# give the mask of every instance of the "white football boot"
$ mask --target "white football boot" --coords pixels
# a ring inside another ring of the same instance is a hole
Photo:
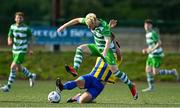
[[[33,87],[35,83],[36,76],[37,75],[33,73],[31,78],[29,78],[29,81],[30,87]]]
[[[0,88],[1,91],[5,92],[9,92],[10,90],[10,88],[6,85],[4,85],[4,86]]]

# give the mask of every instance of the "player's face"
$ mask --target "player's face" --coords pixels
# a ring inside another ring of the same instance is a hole
[[[17,24],[21,24],[23,22],[24,18],[22,16],[18,15],[15,16],[15,21]]]
[[[148,31],[152,29],[152,24],[148,23],[144,23],[144,27],[145,31]]]
[[[95,24],[94,24],[91,22],[90,22],[87,24],[88,28],[89,28],[93,30],[95,28]]]

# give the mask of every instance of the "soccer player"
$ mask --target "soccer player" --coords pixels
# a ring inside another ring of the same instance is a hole
[[[164,69],[160,69],[160,67],[162,59],[164,56],[163,50],[161,46],[161,41],[158,34],[154,29],[153,31],[153,27],[152,20],[148,19],[146,19],[144,24],[144,28],[146,32],[146,42],[148,46],[148,48],[143,49],[142,52],[144,54],[148,54],[148,57],[146,63],[146,69],[145,69],[147,76],[147,80],[149,87],[145,89],[142,90],[142,92],[153,91],[155,89],[154,80],[154,75],[172,75],[176,76],[176,79],[179,80],[179,76],[177,71],[175,70],[177,69],[170,70]]]
[[[110,70],[110,68],[106,62],[100,57],[98,57],[96,61],[96,63],[94,67],[90,73],[85,75],[81,76],[75,80],[73,81],[69,81],[63,84],[61,82],[59,78],[56,81],[56,85],[58,89],[56,89],[60,92],[63,90],[71,90],[75,88],[75,87],[79,87],[81,89],[88,89],[83,93],[81,94],[79,93],[73,97],[68,99],[67,102],[71,102],[84,103],[90,102],[92,101],[101,93],[104,88],[104,87],[107,82],[111,83],[115,83],[118,79],[118,78],[114,76]],[[134,90],[131,89],[133,85],[133,84],[128,78],[127,76],[123,71],[122,74],[121,80],[126,84],[127,84],[133,96],[133,92],[131,91],[136,91],[136,89],[137,88],[133,88]],[[117,56],[116,59],[117,63],[120,64],[122,59],[121,53],[120,51],[120,47],[118,43],[116,42],[115,41],[116,53],[115,55]],[[138,98],[138,94],[136,97],[132,97],[136,100]],[[72,72],[71,74],[73,74]]]
[[[24,19],[24,13],[20,12],[16,12],[15,15],[15,24],[12,24],[10,27],[8,35],[8,40],[7,38],[8,45],[12,45],[13,60],[11,65],[10,70],[9,78],[7,84],[0,88],[3,92],[9,92],[11,88],[13,82],[14,82],[16,75],[16,71],[22,71],[22,72],[25,76],[29,78],[30,86],[31,87],[33,87],[36,76],[36,74],[30,72],[27,68],[22,66],[23,61],[24,63],[24,58],[27,52],[31,55],[33,53],[31,48],[29,44],[30,43],[30,39],[32,35],[30,28],[25,24],[23,23]]]
[[[112,38],[111,34],[110,27],[107,23],[107,22],[101,19],[98,19],[94,13],[88,13],[85,18],[76,18],[66,23],[57,29],[58,32],[60,32],[64,30],[67,27],[80,23],[87,25],[88,27],[91,31],[94,37],[95,44],[84,44],[77,47],[76,52],[74,59],[74,66],[68,66],[66,65],[65,67],[67,71],[68,72],[72,73],[76,76],[77,75],[77,71],[81,64],[83,59],[83,53],[86,52],[92,55],[100,57],[107,63],[110,68],[111,71],[115,76],[116,77],[122,80],[123,74],[118,68],[114,55],[115,47],[114,43],[112,42]],[[135,88],[135,84],[132,84],[131,89],[134,98],[138,97],[137,96],[137,92]]]

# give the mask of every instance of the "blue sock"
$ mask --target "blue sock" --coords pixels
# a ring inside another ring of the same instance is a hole
[[[69,81],[65,83],[64,84],[64,90],[71,90],[75,88],[76,87],[77,87],[76,81]]]

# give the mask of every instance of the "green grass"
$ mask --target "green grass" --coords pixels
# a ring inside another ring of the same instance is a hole
[[[64,80],[74,79],[70,75],[66,73],[64,66],[64,64],[68,64],[72,65],[73,63],[74,52],[57,52],[53,53],[49,52],[45,52],[37,51],[36,53],[35,51],[33,56],[28,56],[23,64],[25,66],[32,72],[36,73],[38,75],[38,79],[45,80],[54,79],[58,76],[62,76],[60,77]],[[121,69],[119,70],[126,72],[130,79],[135,80],[142,81],[146,81],[146,75],[144,71],[145,67],[146,58],[147,56],[140,54],[142,53],[128,52],[123,53],[123,61],[119,68]],[[12,56],[10,52],[0,52],[0,79],[7,79],[9,75],[10,65],[12,60],[11,57]],[[180,54],[178,53],[169,53],[171,54],[166,54],[166,55],[162,62],[161,68],[164,69],[169,69],[176,68],[180,73],[180,61],[179,63],[180,58]],[[81,75],[89,73],[93,67],[95,63],[96,59],[96,57],[89,56],[85,55],[84,58],[83,62],[79,70],[79,75]],[[172,76],[163,77],[165,76],[156,78],[156,80],[163,80],[170,81],[168,80],[174,81],[175,78]],[[18,78],[24,79],[24,77],[21,72],[20,74],[16,74]]]
[[[139,92],[139,99],[135,101],[136,100],[133,100],[127,86],[121,83],[114,84],[114,85],[110,84],[106,86],[104,90],[96,100],[96,103],[81,104],[71,103],[66,103],[66,99],[74,95],[79,92],[83,92],[81,91],[83,90],[75,89],[71,91],[63,91],[62,94],[62,99],[60,103],[56,104],[49,103],[47,100],[47,96],[49,92],[55,89],[54,81],[37,81],[37,82],[34,88],[30,88],[28,85],[28,81],[26,80],[19,80],[14,83],[12,90],[8,93],[6,93],[0,92],[0,107],[147,107],[145,106],[152,107],[154,106],[159,107],[180,107],[180,83],[176,83],[160,82],[156,83],[156,90],[155,92],[145,93],[141,93],[140,91],[141,89],[147,87],[146,83],[138,82],[136,84],[138,88]],[[1,84],[5,82],[4,79],[1,83]]]

